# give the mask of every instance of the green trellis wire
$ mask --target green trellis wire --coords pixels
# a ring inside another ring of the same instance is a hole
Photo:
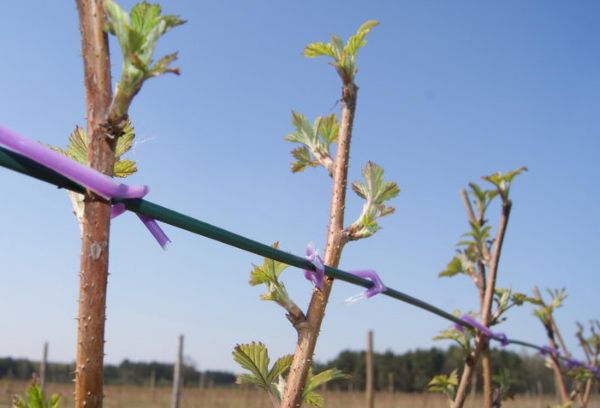
[[[306,259],[283,251],[226,230],[143,199],[114,199],[113,203],[123,203],[129,211],[150,217],[162,222],[252,253],[303,269],[315,270],[315,266]],[[32,160],[4,148],[0,147],[0,166],[4,167],[65,189],[84,194],[85,188],[52,170],[45,167]],[[464,327],[476,328],[458,317],[424,301],[391,288],[386,288],[382,294],[417,307]],[[371,288],[374,284],[370,281],[339,269],[325,266],[325,274],[333,278],[366,288]],[[508,339],[508,343],[519,345],[544,352],[544,348],[524,341]]]

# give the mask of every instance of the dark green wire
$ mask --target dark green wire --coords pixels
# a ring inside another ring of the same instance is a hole
[[[315,266],[309,261],[304,258],[291,254],[210,224],[143,199],[114,199],[113,203],[123,203],[129,211],[147,216],[170,225],[243,250],[302,269],[315,270]],[[45,167],[36,162],[0,146],[0,165],[7,168],[59,187],[79,193],[85,193],[85,188],[52,170]],[[409,304],[430,312],[461,326],[476,329],[458,317],[424,301],[391,288],[386,288],[382,294]],[[325,266],[325,274],[330,277],[369,289],[373,286],[373,282],[336,268]],[[508,343],[520,345],[542,351],[541,347],[522,341],[509,339]]]

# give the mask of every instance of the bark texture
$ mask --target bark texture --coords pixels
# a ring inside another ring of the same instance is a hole
[[[103,394],[103,367],[106,295],[109,258],[110,202],[88,191],[85,196],[85,201],[80,269],[80,282],[76,368],[75,373],[76,390],[75,397],[77,408],[94,408],[102,406]],[[88,161],[91,167],[107,175],[112,175],[114,163],[114,137],[109,134],[107,120],[112,97],[109,53],[107,36],[103,29],[105,19],[102,0],[77,0],[82,40],[82,53],[84,64],[84,78],[86,93],[87,132],[89,140]]]
[[[333,171],[333,187],[324,264],[333,267],[337,267],[341,257],[343,246],[347,243],[348,239],[344,231],[344,222],[345,202],[350,145],[358,88],[353,82],[343,84],[342,95],[342,116]],[[302,396],[309,368],[312,366],[312,360],[318,336],[333,282],[332,278],[326,278],[323,287],[323,291],[314,290],[307,313],[306,321],[296,326],[298,337],[296,348],[281,406],[283,408],[296,408],[302,406]]]

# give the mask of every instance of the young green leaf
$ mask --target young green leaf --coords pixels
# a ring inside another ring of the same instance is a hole
[[[428,386],[429,391],[433,392],[437,392],[445,394],[449,400],[453,401],[455,396],[458,383],[458,374],[456,368],[448,375],[443,375],[445,374],[435,376],[429,383]]]
[[[123,57],[123,67],[120,80],[114,96],[112,109],[116,111],[115,116],[120,117],[125,116],[133,98],[140,90],[145,80],[157,76],[167,73],[179,74],[179,70],[169,65],[176,60],[177,54],[173,53],[161,58],[153,65],[153,55],[159,38],[172,28],[186,22],[175,15],[161,15],[161,6],[144,1],[135,5],[129,14],[125,11],[113,0],[104,0],[104,8],[107,18],[107,31],[115,35],[119,42]]]
[[[465,273],[463,266],[463,264],[459,256],[455,256],[450,262],[447,266],[445,270],[439,273],[438,277],[450,277],[454,276],[458,274]]]
[[[380,229],[376,220],[394,212],[394,208],[385,206],[385,202],[395,197],[399,194],[400,190],[397,184],[393,182],[384,181],[383,177],[384,173],[383,169],[374,163],[369,161],[363,170],[364,182],[352,182],[352,190],[360,197],[366,200],[361,213],[357,220],[347,228],[347,233],[351,240],[355,240],[368,237],[372,235]]]
[[[311,368],[309,371],[305,387],[303,393],[303,399],[305,403],[320,408],[324,407],[324,400],[322,396],[314,391],[319,386],[331,381],[352,378],[349,375],[344,373],[336,368],[332,368],[321,372],[315,375]]]
[[[315,167],[321,164],[332,176],[333,168],[333,160],[331,156],[331,144],[337,140],[337,134],[339,130],[339,126],[335,114],[324,117],[318,117],[314,122],[312,126],[305,116],[297,112],[292,112],[292,125],[295,127],[296,131],[283,137],[285,140],[294,143],[299,143],[303,145],[291,151],[296,161],[291,164],[291,168],[292,172],[298,172],[303,170],[307,167]]]
[[[137,172],[137,166],[135,161],[120,158],[131,149],[135,138],[135,134],[133,126],[130,121],[126,121],[122,134],[117,140],[115,151],[115,164],[113,169],[113,173],[115,177],[125,178]],[[87,159],[89,142],[87,137],[87,133],[84,129],[77,126],[69,137],[67,148],[65,149],[53,146],[48,146],[52,149],[82,164],[87,165]]]
[[[305,47],[304,54],[307,57],[312,58],[324,56],[332,59],[331,65],[333,65],[344,83],[349,83],[353,82],[357,71],[356,64],[356,59],[359,49],[366,44],[366,36],[370,33],[373,28],[379,24],[376,20],[369,20],[360,26],[356,33],[349,38],[345,45],[339,36],[332,35],[329,43],[320,42],[312,43]]]
[[[262,343],[253,343],[237,345],[232,353],[235,361],[243,368],[249,371],[252,374],[246,374],[238,377],[238,383],[243,384],[253,384],[263,389],[268,392],[271,392],[271,383],[269,380],[269,359],[267,347]]]
[[[520,167],[520,168],[510,171],[505,174],[498,172],[491,175],[482,177],[485,180],[493,184],[496,188],[504,203],[508,202],[509,198],[509,193],[512,182],[515,177],[520,174],[528,170],[525,166]]]
[[[34,379],[27,389],[25,400],[18,396],[14,396],[12,404],[13,404],[13,408],[59,408],[61,396],[58,394],[53,394],[48,401],[39,385],[38,386],[37,380]]]

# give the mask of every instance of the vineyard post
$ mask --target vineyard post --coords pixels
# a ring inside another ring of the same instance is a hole
[[[174,366],[173,381],[172,397],[171,402],[171,408],[179,408],[180,405],[181,395],[182,375],[183,353],[184,336],[180,335],[178,338],[177,354],[176,359]]]
[[[367,336],[366,364],[366,394],[367,408],[374,408],[374,381],[373,358],[373,331],[369,329]]]
[[[40,363],[40,373],[39,377],[40,383],[40,387],[42,391],[42,393],[45,393],[46,377],[47,368],[48,346],[48,342],[44,342],[42,357],[42,359]]]

